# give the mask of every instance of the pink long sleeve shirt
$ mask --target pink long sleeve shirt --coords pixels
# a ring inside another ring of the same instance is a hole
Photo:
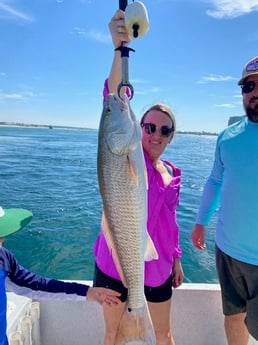
[[[144,151],[144,156],[147,170],[148,180],[148,211],[147,230],[153,241],[159,256],[158,260],[153,260],[145,263],[145,285],[154,287],[162,285],[168,278],[172,271],[175,258],[180,258],[182,253],[179,243],[179,229],[176,218],[176,211],[179,201],[179,197],[181,177],[181,170],[167,161],[162,161],[173,170],[173,178],[169,185],[165,188],[161,174],[155,169],[147,153]],[[95,243],[94,248],[96,263],[102,272],[116,279],[120,279],[113,260],[110,249],[108,248],[102,229]],[[107,82],[105,82],[104,97],[108,94],[107,87]]]

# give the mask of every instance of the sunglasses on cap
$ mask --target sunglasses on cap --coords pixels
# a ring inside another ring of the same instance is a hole
[[[155,124],[151,123],[143,123],[142,122],[141,127],[144,127],[146,133],[150,135],[151,134],[155,133],[157,128],[160,128],[160,132],[161,136],[165,137],[169,137],[170,135],[174,130],[174,126],[173,125],[170,129],[168,126],[162,126],[160,127]]]
[[[255,89],[256,83],[255,81],[248,81],[244,82],[241,86],[243,94],[244,93],[250,93]]]

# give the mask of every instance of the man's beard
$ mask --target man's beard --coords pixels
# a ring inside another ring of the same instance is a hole
[[[254,108],[250,108],[249,106],[244,104],[244,106],[246,113],[247,116],[250,121],[258,123],[258,104],[256,104]]]

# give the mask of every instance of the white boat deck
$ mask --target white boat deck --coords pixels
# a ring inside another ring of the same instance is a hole
[[[173,331],[176,344],[181,345],[226,345],[223,322],[224,322],[221,306],[220,291],[219,285],[215,284],[184,284],[179,288],[173,291],[172,318]],[[104,324],[101,307],[96,302],[82,302],[45,300],[40,302],[40,316],[39,320],[40,332],[40,342],[36,339],[27,345],[29,345],[98,345],[103,345],[104,329]],[[8,304],[9,308],[8,319],[8,333],[10,337],[19,325],[19,321],[32,301],[28,299],[8,292]],[[251,338],[248,345],[257,345],[258,342]],[[12,343],[10,340],[10,345],[20,345],[17,341]],[[91,284],[88,280],[86,283]]]

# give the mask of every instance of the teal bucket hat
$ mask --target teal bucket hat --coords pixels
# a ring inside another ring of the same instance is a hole
[[[4,208],[0,207],[0,238],[5,237],[20,230],[26,226],[31,220],[33,215],[29,210],[18,208],[2,209]]]

